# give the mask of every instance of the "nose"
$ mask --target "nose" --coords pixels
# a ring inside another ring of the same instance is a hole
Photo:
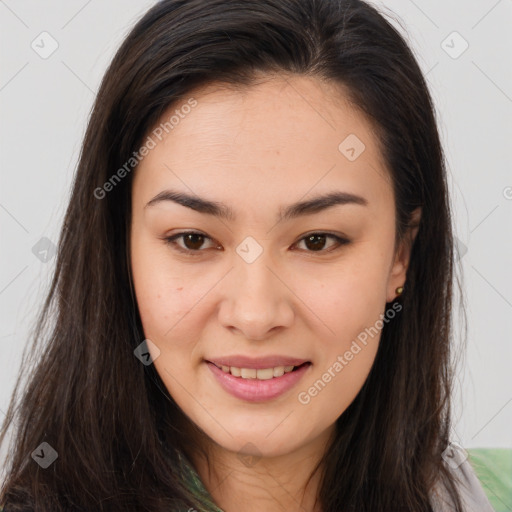
[[[281,275],[264,252],[256,261],[249,263],[241,259],[235,262],[235,268],[228,274],[229,283],[226,283],[225,294],[219,309],[218,317],[222,326],[249,340],[263,340],[276,332],[292,325],[294,320],[293,293],[290,289],[285,276]]]

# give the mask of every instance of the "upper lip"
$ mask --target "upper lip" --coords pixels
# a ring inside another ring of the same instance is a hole
[[[253,369],[260,369],[271,368],[281,366],[299,366],[304,363],[309,361],[303,359],[281,355],[271,355],[263,357],[254,358],[242,355],[233,355],[229,356],[215,357],[206,360],[212,363],[219,367],[224,366]]]

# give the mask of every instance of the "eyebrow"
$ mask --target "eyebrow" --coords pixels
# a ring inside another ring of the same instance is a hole
[[[367,206],[369,202],[365,198],[351,193],[336,191],[314,197],[311,199],[294,203],[280,209],[278,219],[279,221],[288,220],[302,216],[317,213],[337,205],[345,205],[349,204]],[[163,190],[150,200],[143,208],[150,207],[165,201],[170,201],[192,209],[198,212],[215,216],[226,220],[233,221],[236,217],[234,211],[228,206],[222,203],[177,191],[171,190]]]

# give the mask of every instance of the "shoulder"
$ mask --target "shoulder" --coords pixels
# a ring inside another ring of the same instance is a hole
[[[447,464],[447,465],[455,479],[460,494],[464,512],[495,512],[489,501],[481,484],[468,458],[467,458],[460,464]],[[454,510],[454,504],[449,495],[448,491],[442,483],[438,482],[432,494],[433,506],[434,512],[444,512],[450,510]]]

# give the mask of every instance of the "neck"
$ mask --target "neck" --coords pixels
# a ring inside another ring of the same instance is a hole
[[[320,437],[306,445],[299,448],[292,453],[271,457],[254,457],[227,450],[214,443],[208,445],[208,462],[198,455],[192,457],[194,465],[204,485],[218,506],[225,512],[259,512],[263,509],[267,512],[287,511],[308,512],[322,512],[317,499],[322,471],[322,467],[317,467],[327,447],[329,433],[327,432]]]

